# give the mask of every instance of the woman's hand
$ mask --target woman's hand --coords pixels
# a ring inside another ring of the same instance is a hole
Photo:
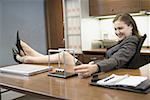
[[[84,64],[74,67],[75,73],[78,73],[79,77],[83,78],[91,76],[91,74],[95,73],[96,71],[97,73],[98,68],[97,64]]]

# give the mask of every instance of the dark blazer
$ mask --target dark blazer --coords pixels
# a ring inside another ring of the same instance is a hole
[[[135,36],[130,36],[126,38],[111,48],[106,52],[106,57],[108,58],[97,62],[96,63],[100,68],[100,70],[106,72],[106,71],[110,71],[110,70],[119,68],[124,67],[125,67],[125,63],[126,65],[135,53],[136,52],[136,48],[138,44],[139,39]]]

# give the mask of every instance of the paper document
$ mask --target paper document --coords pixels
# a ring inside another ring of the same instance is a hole
[[[123,80],[116,83],[116,85],[120,85],[131,86],[136,87],[138,85],[142,82],[146,80],[147,78],[148,77],[135,76],[130,76],[127,78],[123,79]]]
[[[123,86],[130,86],[135,87],[144,81],[147,80],[147,77],[140,76],[136,76],[122,75],[117,75],[113,74],[108,77],[101,80],[97,81],[97,84],[102,85],[111,85],[109,86],[113,85],[115,85],[118,86],[116,85]]]

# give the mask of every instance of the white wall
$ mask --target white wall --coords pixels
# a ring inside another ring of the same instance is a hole
[[[100,20],[100,24],[99,28],[100,26],[100,31],[101,39],[112,39],[116,40],[117,38],[117,36],[115,34],[113,23],[112,24],[113,19],[106,19],[104,20]]]
[[[145,15],[147,16],[138,16],[134,17],[135,21],[136,21],[137,25],[138,28],[140,33],[142,34],[140,35],[147,34],[147,37],[143,45],[146,45],[150,46],[150,14],[149,16]]]
[[[102,37],[100,35],[100,31],[99,24],[100,26],[99,20],[98,20],[94,18],[85,18],[81,20],[81,34],[82,46],[82,50],[87,50],[91,48],[91,42],[94,40],[98,40]]]
[[[20,38],[25,41],[31,46],[38,51],[42,53],[46,54],[46,40],[45,25],[44,6],[44,0],[3,0],[1,1],[2,7],[1,15],[2,21],[2,27],[1,42],[3,43],[1,47],[2,47],[1,56],[2,58],[0,59],[1,61],[0,65],[6,65],[15,63],[13,59],[11,48],[15,47],[16,39],[16,33],[18,29],[20,33]]]

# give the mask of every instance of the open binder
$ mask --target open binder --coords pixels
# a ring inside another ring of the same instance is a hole
[[[123,90],[134,92],[139,93],[146,93],[150,92],[150,80],[148,79],[146,78],[148,77],[136,76],[121,75],[117,75],[113,74],[112,75],[106,78],[102,79],[98,79],[98,76],[97,79],[94,79],[94,82],[93,79],[91,80],[90,85],[92,85],[102,87],[114,89]],[[93,77],[95,78],[95,76]]]

